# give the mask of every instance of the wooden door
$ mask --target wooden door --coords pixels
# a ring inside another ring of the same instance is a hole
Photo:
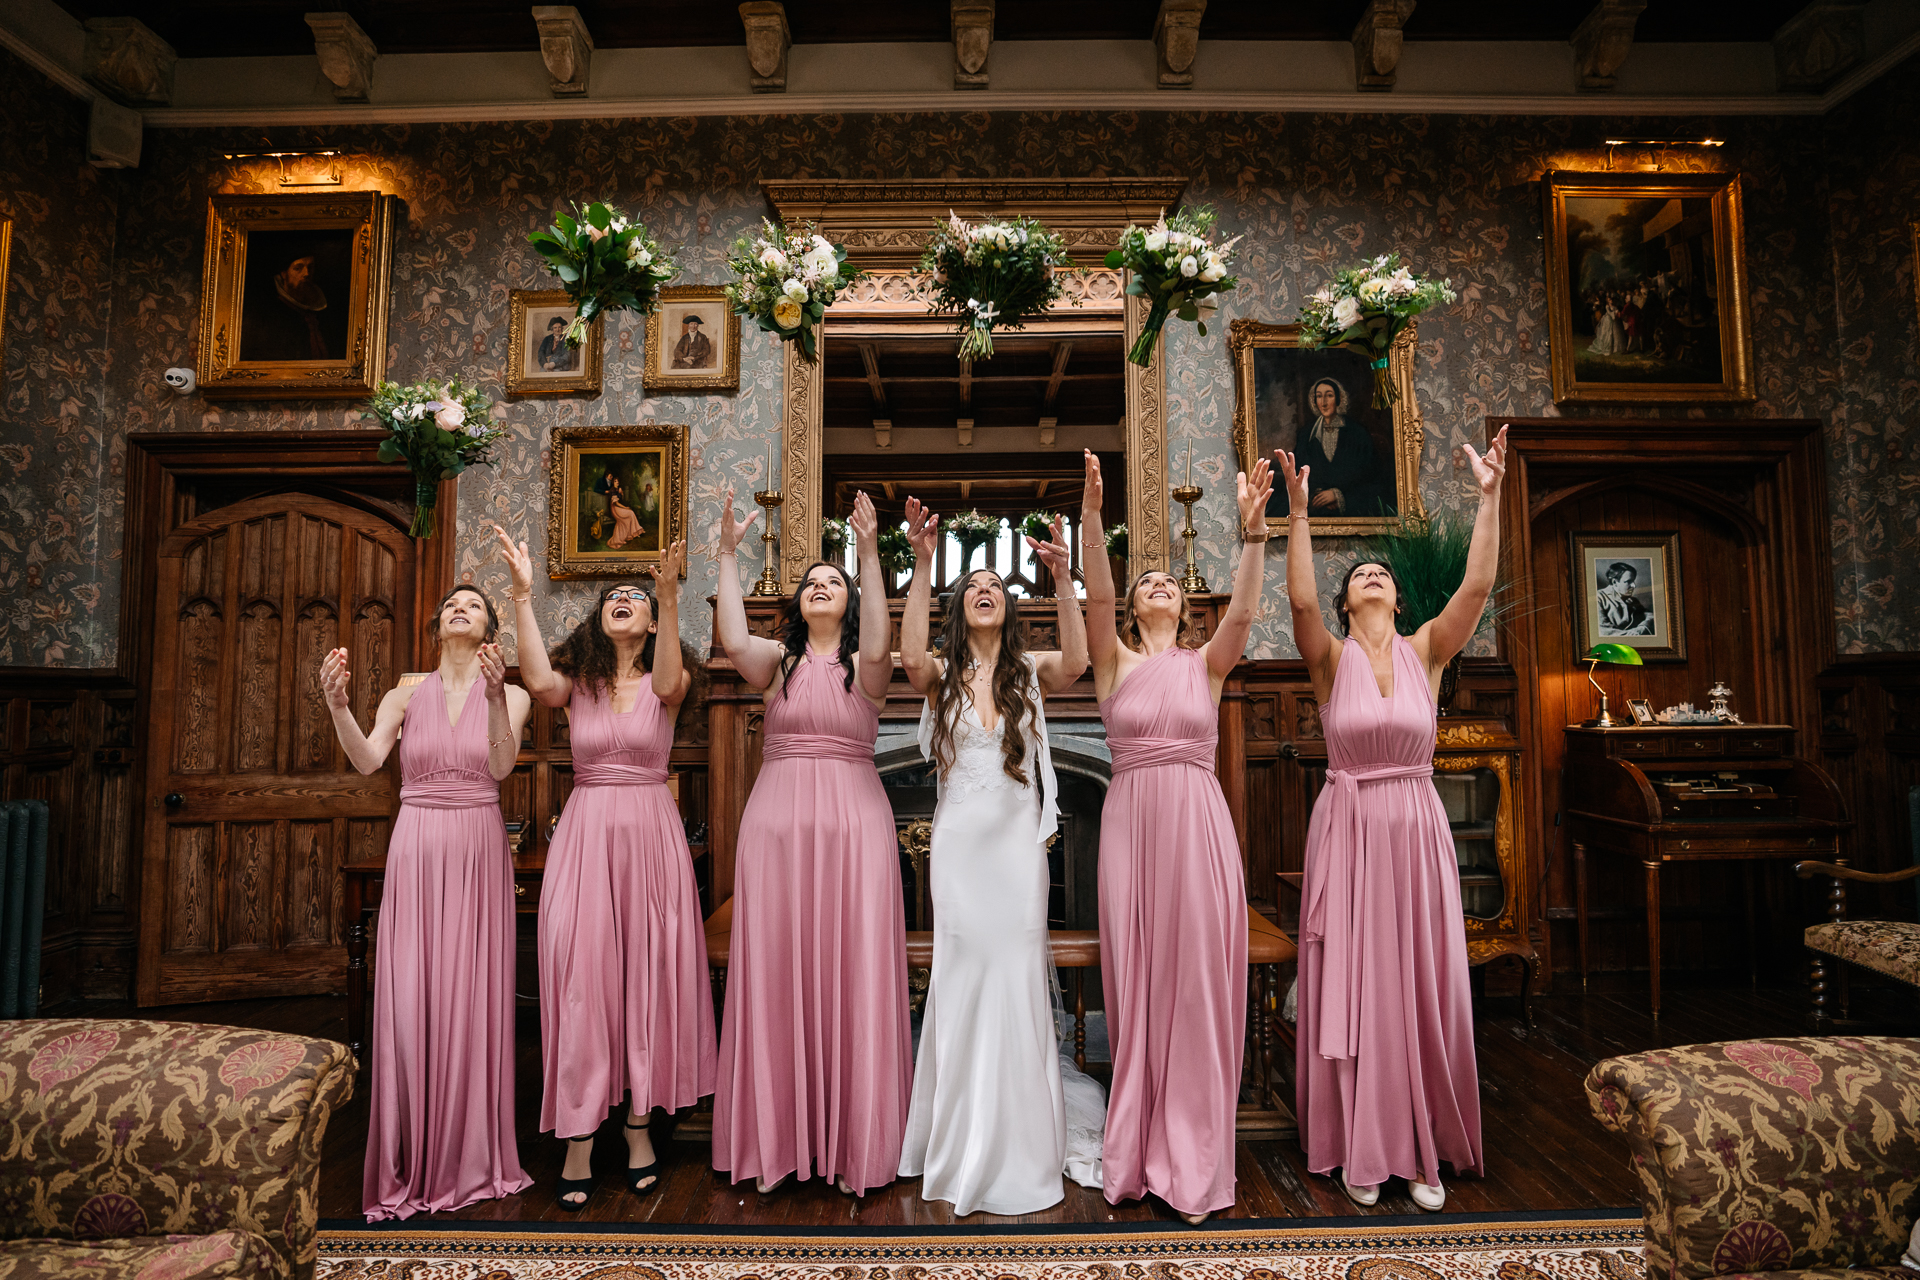
[[[282,493],[252,498],[200,515],[168,535],[157,556],[147,737],[139,1001],[142,1005],[341,990],[345,963],[338,921],[341,862],[384,853],[398,790],[392,770],[364,777],[350,767],[337,743],[315,676],[326,650],[346,645],[351,656],[353,712],[364,728],[407,659],[413,632],[415,554],[405,533],[390,517],[310,494]]]

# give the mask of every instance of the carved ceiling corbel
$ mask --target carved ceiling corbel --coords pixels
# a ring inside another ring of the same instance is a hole
[[[951,0],[951,35],[955,60],[953,84],[954,89],[984,89],[988,87],[988,61],[992,43],[995,12],[995,0]]]
[[[1371,0],[1353,31],[1351,39],[1354,51],[1357,90],[1390,91],[1395,85],[1397,64],[1402,54],[1404,25],[1416,6],[1416,0]]]
[[[1192,68],[1197,55],[1199,25],[1206,8],[1206,0],[1161,0],[1153,31],[1157,65],[1157,84],[1159,89],[1191,89],[1194,80]]]
[[[335,99],[344,102],[365,102],[369,100],[374,63],[378,55],[377,48],[352,16],[345,12],[313,12],[305,14],[305,20],[314,33],[316,53],[323,73],[332,86]]]
[[[585,96],[588,92],[589,73],[594,44],[585,23],[576,7],[536,5],[531,10],[539,34],[541,54],[551,76],[550,91],[554,97]]]
[[[785,92],[787,85],[788,60],[791,38],[783,4],[776,0],[749,0],[738,7],[743,22],[750,67],[749,86],[753,92]]]
[[[1637,18],[1646,6],[1646,0],[1601,0],[1576,29],[1570,40],[1576,59],[1576,86],[1582,91],[1609,91],[1615,87],[1616,73],[1630,52]]]
[[[1815,0],[1782,26],[1773,37],[1777,87],[1784,92],[1821,92],[1863,60],[1866,48],[1865,5],[1857,0]]]
[[[103,17],[86,20],[85,78],[117,101],[127,106],[166,105],[171,100],[177,56],[172,47],[140,21],[131,17]]]

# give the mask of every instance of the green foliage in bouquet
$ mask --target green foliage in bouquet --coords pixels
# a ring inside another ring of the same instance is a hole
[[[577,218],[557,212],[550,228],[527,236],[579,310],[564,334],[569,346],[579,346],[591,321],[604,311],[628,310],[644,316],[658,308],[658,289],[678,273],[677,264],[642,224],[631,222],[602,201],[576,208]]]
[[[996,540],[1001,532],[1001,518],[984,515],[976,510],[970,510],[947,518],[943,523],[943,532],[959,544],[961,552],[961,569],[965,568],[975,550]]]
[[[1408,636],[1439,615],[1463,582],[1472,540],[1472,524],[1448,513],[1434,516],[1402,516],[1394,528],[1361,542],[1359,562],[1383,563],[1395,577],[1401,609],[1395,628]],[[1516,611],[1522,602],[1503,578],[1495,587],[1475,635]]]
[[[947,223],[937,223],[919,266],[933,278],[934,295],[929,304],[931,311],[952,313],[962,336],[958,353],[961,360],[986,360],[993,355],[993,330],[1020,330],[1029,318],[1045,313],[1063,291],[1058,271],[1072,266],[1062,238],[1038,221],[1024,217],[972,225],[951,214]]]
[[[914,567],[915,555],[904,525],[878,530],[876,541],[879,561],[883,570],[891,574],[904,572]]]
[[[822,522],[821,533],[821,555],[823,559],[836,561],[843,555],[850,540],[850,531],[846,521],[838,518],[828,518]]]
[[[452,380],[442,385],[380,383],[367,408],[390,432],[378,447],[380,461],[407,464],[416,483],[416,511],[409,533],[415,539],[434,536],[438,481],[461,474],[469,464],[493,464],[493,447],[508,434],[506,428],[487,416],[493,402],[473,388]]]
[[[736,279],[725,287],[729,308],[783,341],[797,342],[807,359],[816,359],[818,327],[838,293],[856,282],[864,274],[846,266],[846,250],[817,233],[812,223],[791,230],[764,219],[761,235],[736,239],[726,260]]]
[[[1353,351],[1368,359],[1374,374],[1373,408],[1388,408],[1398,397],[1388,375],[1388,354],[1394,340],[1413,317],[1430,308],[1457,300],[1448,280],[1413,275],[1395,252],[1338,271],[1332,282],[1314,293],[1302,307],[1300,318],[1302,345]]]
[[[1148,299],[1150,310],[1141,334],[1126,358],[1138,366],[1147,367],[1164,325],[1171,316],[1197,324],[1200,335],[1206,336],[1205,316],[1216,307],[1211,295],[1235,289],[1238,278],[1227,274],[1232,250],[1239,236],[1215,247],[1211,238],[1217,216],[1211,207],[1177,210],[1171,219],[1163,217],[1150,229],[1131,224],[1122,233],[1118,247],[1106,255],[1105,264],[1109,269],[1127,269],[1131,274],[1126,293]]]
[[[1024,535],[1045,542],[1051,539],[1051,523],[1055,517],[1055,513],[1043,511],[1035,511],[1024,516],[1020,522],[1020,530]]]
[[[1110,527],[1105,531],[1105,542],[1108,555],[1125,559],[1128,553],[1128,530],[1124,522]]]

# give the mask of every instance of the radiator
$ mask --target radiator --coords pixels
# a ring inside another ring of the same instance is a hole
[[[45,891],[49,810],[42,800],[0,802],[0,1019],[30,1018],[38,1012],[41,950]]]

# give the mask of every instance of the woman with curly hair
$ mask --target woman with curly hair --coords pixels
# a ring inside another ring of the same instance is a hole
[[[666,782],[675,726],[698,666],[678,637],[678,594],[685,542],[668,546],[654,575],[657,595],[634,583],[617,583],[602,589],[594,610],[549,654],[543,651],[531,600],[532,570],[528,549],[494,527],[512,576],[522,681],[543,706],[567,708],[575,784],[552,835],[542,887],[538,942],[544,1088],[540,1127],[569,1142],[556,1200],[565,1211],[583,1208],[595,1186],[590,1166],[593,1138],[611,1108],[628,1098],[626,1183],[640,1196],[659,1185],[660,1165],[649,1129],[654,1107],[673,1112],[714,1091],[716,1057],[703,923],[684,827]]]
[[[902,889],[892,811],[872,755],[892,669],[887,605],[881,590],[859,591],[838,565],[811,564],[783,612],[776,640],[750,635],[734,554],[757,512],[737,522],[729,489],[719,524],[716,636],[745,683],[761,693],[765,709],[762,765],[737,829],[734,909],[713,1132],[713,1166],[736,1181],[752,1176],[763,1195],[790,1176],[826,1178],[852,1196],[896,1178],[910,1084],[911,1049]],[[876,513],[863,492],[850,519],[864,582],[880,582]]]

